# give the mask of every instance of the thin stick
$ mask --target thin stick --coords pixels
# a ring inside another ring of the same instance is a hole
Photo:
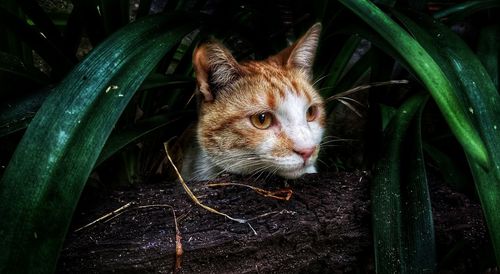
[[[270,191],[266,190],[256,187],[244,184],[236,183],[211,183],[206,185],[210,187],[225,186],[239,186],[246,187],[251,189],[260,195],[280,200],[286,200],[286,201],[290,200],[291,196],[292,196],[293,192],[292,190],[288,188],[275,191]],[[285,194],[285,196],[277,196],[280,194]]]
[[[218,211],[212,208],[201,203],[198,199],[192,192],[187,185],[179,171],[170,156],[168,149],[168,144],[170,140],[164,143],[164,147],[167,157],[169,161],[173,167],[180,182],[185,191],[195,204],[211,212],[216,214],[221,215],[231,220],[241,223],[247,223],[247,220],[238,218],[234,218],[224,213]]]
[[[129,207],[133,204],[133,202],[129,202],[123,206],[101,217],[79,228],[74,231],[74,232],[78,232],[99,222],[107,218],[117,214],[121,211],[122,211]]]
[[[374,87],[397,84],[407,84],[410,82],[407,80],[393,80],[389,81],[381,82],[376,82],[365,85],[358,86],[343,92],[334,95],[326,99],[326,101],[329,101],[336,100],[340,97],[343,97],[350,94],[373,87]]]
[[[176,233],[175,241],[176,245],[175,252],[176,257],[175,258],[175,265],[173,271],[174,274],[177,273],[181,270],[182,266],[182,254],[183,256],[182,238],[178,225],[177,219],[174,208],[170,205],[166,204],[151,204],[153,205],[149,205],[137,206],[136,209],[140,209],[156,207],[167,207],[171,209],[174,220],[174,222]]]
[[[182,258],[183,252],[182,241],[181,243],[182,238],[178,225],[176,215],[174,210],[171,206],[172,213],[174,218],[174,222],[176,231],[176,250],[175,254],[176,254],[174,271],[172,272],[175,274],[177,273],[181,270],[182,266]]]

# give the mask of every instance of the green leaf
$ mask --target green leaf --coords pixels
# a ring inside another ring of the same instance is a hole
[[[194,78],[190,77],[175,75],[166,75],[158,73],[154,73],[149,75],[142,84],[139,90],[145,90],[162,87],[167,88],[184,87],[188,87],[193,86],[194,82]]]
[[[380,105],[380,110],[382,126],[382,130],[384,130],[385,131],[390,122],[396,114],[397,113],[397,109],[393,108],[393,107],[381,104]]]
[[[0,138],[19,131],[25,129],[29,124],[42,104],[50,93],[50,90],[41,90],[24,96],[21,96],[13,100],[0,103]]]
[[[405,240],[405,236],[404,225],[402,217],[401,181],[402,143],[404,139],[411,122],[422,105],[426,101],[426,96],[418,95],[410,98],[401,106],[388,127],[385,133],[384,149],[382,154],[376,165],[371,189],[372,193],[372,225],[374,238],[376,273],[403,273],[410,268],[408,255],[409,245]],[[410,185],[411,188],[417,188],[422,186],[423,182],[415,182],[414,185]],[[418,249],[418,243],[412,243],[413,250]],[[423,178],[425,176],[420,169],[419,178]],[[426,220],[425,213],[419,220]],[[415,201],[407,201],[410,205]],[[421,204],[412,207],[425,206]],[[418,231],[415,227],[413,231]],[[425,193],[420,194],[422,197]]]
[[[490,161],[484,144],[466,113],[465,109],[460,108],[460,100],[456,95],[452,86],[439,66],[423,48],[420,44],[376,6],[367,0],[357,0],[353,1],[343,0],[339,1],[354,12],[363,20],[376,30],[379,34],[391,44],[413,69],[430,93],[440,109],[445,119],[448,123],[452,131],[466,151],[479,163],[487,169],[490,165]]]
[[[468,177],[460,167],[446,154],[439,150],[435,147],[427,143],[423,145],[425,151],[432,159],[434,163],[438,168],[439,172],[442,173],[444,181],[454,188],[459,191],[464,191],[468,183],[467,181]]]
[[[499,186],[498,180],[496,179],[494,174],[490,171],[485,171],[482,167],[469,157],[468,158],[477,192],[481,202],[483,212],[485,217],[494,251],[497,265],[500,265],[500,235],[499,231],[500,217],[500,209]]]
[[[482,0],[480,1],[466,1],[462,3],[457,4],[450,7],[434,13],[434,18],[441,19],[445,19],[449,22],[455,22],[461,20],[466,17],[479,11],[496,7],[500,7],[500,0]]]
[[[160,115],[158,116],[152,117],[142,121],[132,128],[122,130],[112,133],[108,139],[105,146],[102,150],[96,163],[96,167],[97,166],[127,146],[136,143],[145,137],[151,134],[161,131],[165,130],[165,127],[179,120],[179,117],[172,117],[172,115]]]
[[[325,98],[331,96],[332,94],[331,90],[337,85],[337,83],[345,71],[346,67],[351,59],[353,54],[359,45],[360,41],[360,37],[356,35],[351,35],[346,41],[341,49],[339,53],[336,57],[328,72],[324,81],[321,88],[322,94]]]
[[[478,44],[477,55],[483,65],[487,71],[493,83],[497,90],[499,90],[499,82],[500,72],[499,68],[500,64],[500,25],[493,25],[481,29]]]
[[[346,90],[350,89],[360,82],[363,77],[369,72],[371,67],[373,63],[373,57],[374,53],[373,50],[370,50],[363,55],[349,68],[343,73],[345,73],[333,88],[333,94],[335,94],[346,91]]]
[[[406,250],[405,251],[405,259],[409,273],[435,273],[436,261],[436,251],[434,229],[431,204],[423,152],[422,147],[421,124],[422,111],[425,105],[425,100],[421,105],[420,110],[414,118],[406,135],[406,139],[402,144],[401,166],[402,216],[402,221],[404,229]]]
[[[0,222],[0,237],[3,243],[0,249],[0,272],[13,273],[36,271],[42,273],[52,273],[74,209],[84,185],[114,125],[127,104],[144,79],[165,53],[194,27],[189,25],[178,27],[179,16],[164,15],[148,17],[127,26],[116,33],[96,48],[57,86],[38,112],[26,132],[8,166],[0,183],[0,219],[5,221]]]

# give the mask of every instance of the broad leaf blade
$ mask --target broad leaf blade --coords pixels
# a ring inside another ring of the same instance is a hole
[[[407,247],[405,260],[407,264],[409,273],[435,273],[436,261],[436,251],[434,229],[431,204],[422,145],[421,126],[421,116],[426,102],[423,102],[418,113],[415,116],[406,135],[406,139],[403,145],[402,164],[403,168],[401,174],[402,199],[403,205],[402,211],[404,231]]]
[[[128,102],[143,80],[164,54],[184,36],[192,27],[187,26],[172,29],[174,19],[163,15],[146,18],[128,26],[113,35],[97,48],[65,78],[43,105],[28,128],[0,182],[0,219],[9,221],[0,223],[0,236],[3,240],[3,244],[0,248],[0,272],[27,272],[36,268],[38,272],[48,273],[53,271],[58,253],[75,207],[82,189],[115,123]]]
[[[161,116],[152,117],[140,123],[132,128],[119,131],[111,134],[102,150],[96,163],[96,167],[97,166],[127,146],[137,142],[143,138],[149,135],[159,131],[165,130],[165,127],[179,120],[179,117],[172,117],[172,115],[164,116],[166,115],[159,115]]]
[[[412,120],[420,107],[425,100],[425,96],[414,96],[407,100],[400,108],[392,120],[386,131],[385,149],[375,168],[371,191],[372,191],[372,222],[374,239],[376,271],[378,273],[404,273],[409,267],[405,249],[404,236],[402,214],[401,188],[400,184],[401,180],[401,146],[407,130]]]

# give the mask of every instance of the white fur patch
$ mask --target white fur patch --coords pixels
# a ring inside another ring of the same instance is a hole
[[[293,143],[293,149],[299,151],[318,147],[321,141],[324,130],[317,119],[311,122],[307,122],[306,115],[307,110],[310,106],[306,98],[288,90],[283,101],[279,102],[279,106],[274,114],[278,122],[281,133],[286,135],[289,140]],[[278,138],[276,133],[270,131],[268,139],[264,141],[259,148],[259,152],[265,161],[269,163],[278,175],[287,178],[295,178],[305,173],[316,173],[314,165],[317,157],[316,153],[304,164],[304,158],[292,150],[290,150],[288,155],[281,157],[275,157],[270,155]]]
[[[276,114],[281,124],[281,127],[283,131],[294,144],[294,148],[298,150],[312,148],[319,144],[321,140],[323,132],[323,129],[317,120],[311,122],[307,122],[306,115],[307,110],[310,106],[306,98],[298,95],[288,90],[286,93],[285,99],[279,107]]]

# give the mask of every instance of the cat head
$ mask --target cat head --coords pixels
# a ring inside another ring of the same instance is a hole
[[[211,42],[200,45],[194,52],[193,61],[200,98],[199,120],[197,130],[198,142],[212,164],[216,165],[219,169],[238,174],[255,174],[261,172],[274,173],[286,178],[296,178],[305,173],[315,172],[314,164],[317,158],[325,123],[324,102],[312,85],[312,68],[322,26],[318,23],[314,25],[297,41],[277,54],[262,61],[249,61],[239,63],[224,46],[216,42]]]

